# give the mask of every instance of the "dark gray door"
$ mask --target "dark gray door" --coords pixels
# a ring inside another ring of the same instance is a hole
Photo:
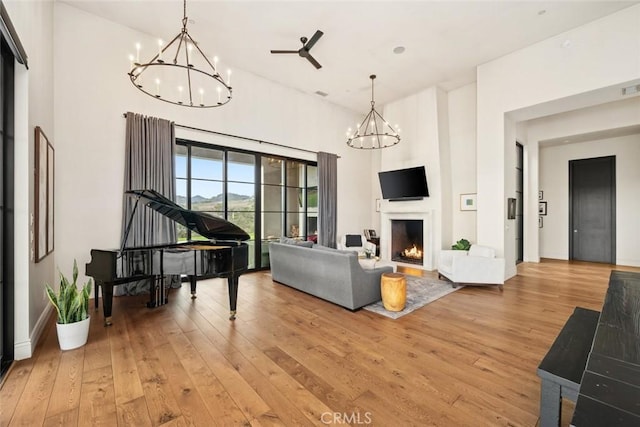
[[[570,221],[570,232],[569,245],[570,259],[585,261],[615,264],[615,172],[615,156],[569,161]]]

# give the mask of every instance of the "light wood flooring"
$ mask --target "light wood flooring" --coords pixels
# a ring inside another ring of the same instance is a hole
[[[144,308],[144,297],[115,297],[113,327],[103,328],[101,311],[92,314],[89,342],[84,348],[63,352],[58,349],[54,317],[31,359],[15,362],[0,391],[0,426],[125,426],[242,425],[265,426],[337,425],[341,424],[387,426],[536,426],[538,421],[540,383],[535,370],[575,305],[600,310],[612,268],[636,271],[640,269],[546,260],[539,264],[525,263],[518,266],[518,275],[506,283],[502,294],[496,287],[466,287],[395,321],[364,310],[352,312],[272,281],[267,271],[241,276],[237,320],[229,322],[226,283],[222,278],[199,282],[197,300],[190,300],[188,284],[171,292],[168,305],[153,309]],[[563,425],[569,425],[572,406],[565,404]]]

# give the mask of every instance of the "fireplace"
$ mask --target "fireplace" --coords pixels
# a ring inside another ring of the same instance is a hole
[[[411,219],[391,219],[391,251],[390,253],[392,261],[407,263],[412,264],[423,265],[424,251],[423,244],[424,238],[423,221]]]

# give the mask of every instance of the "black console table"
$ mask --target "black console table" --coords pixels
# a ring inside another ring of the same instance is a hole
[[[575,309],[539,366],[537,372],[541,379],[540,427],[559,426],[562,398],[567,398],[577,402],[571,425],[577,427],[587,427],[640,426],[640,273],[612,271],[607,292],[601,313],[579,307]]]
[[[581,382],[580,389],[571,425],[578,427],[640,426],[640,273],[613,271],[610,277],[609,286],[596,330],[591,350]]]
[[[600,312],[579,307],[576,307],[557,337],[538,368],[537,373],[541,380],[540,421],[540,427],[556,427],[560,425],[562,398],[576,402],[580,390],[581,378],[585,369],[599,318]]]

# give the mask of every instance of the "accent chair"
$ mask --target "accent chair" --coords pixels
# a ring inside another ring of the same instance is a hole
[[[438,269],[438,274],[439,278],[444,277],[451,281],[454,288],[459,284],[484,285],[497,285],[502,292],[503,288],[505,271],[505,262],[504,258],[496,258],[494,249],[490,247],[478,245],[472,245],[468,251],[460,250],[441,250],[440,255]]]

